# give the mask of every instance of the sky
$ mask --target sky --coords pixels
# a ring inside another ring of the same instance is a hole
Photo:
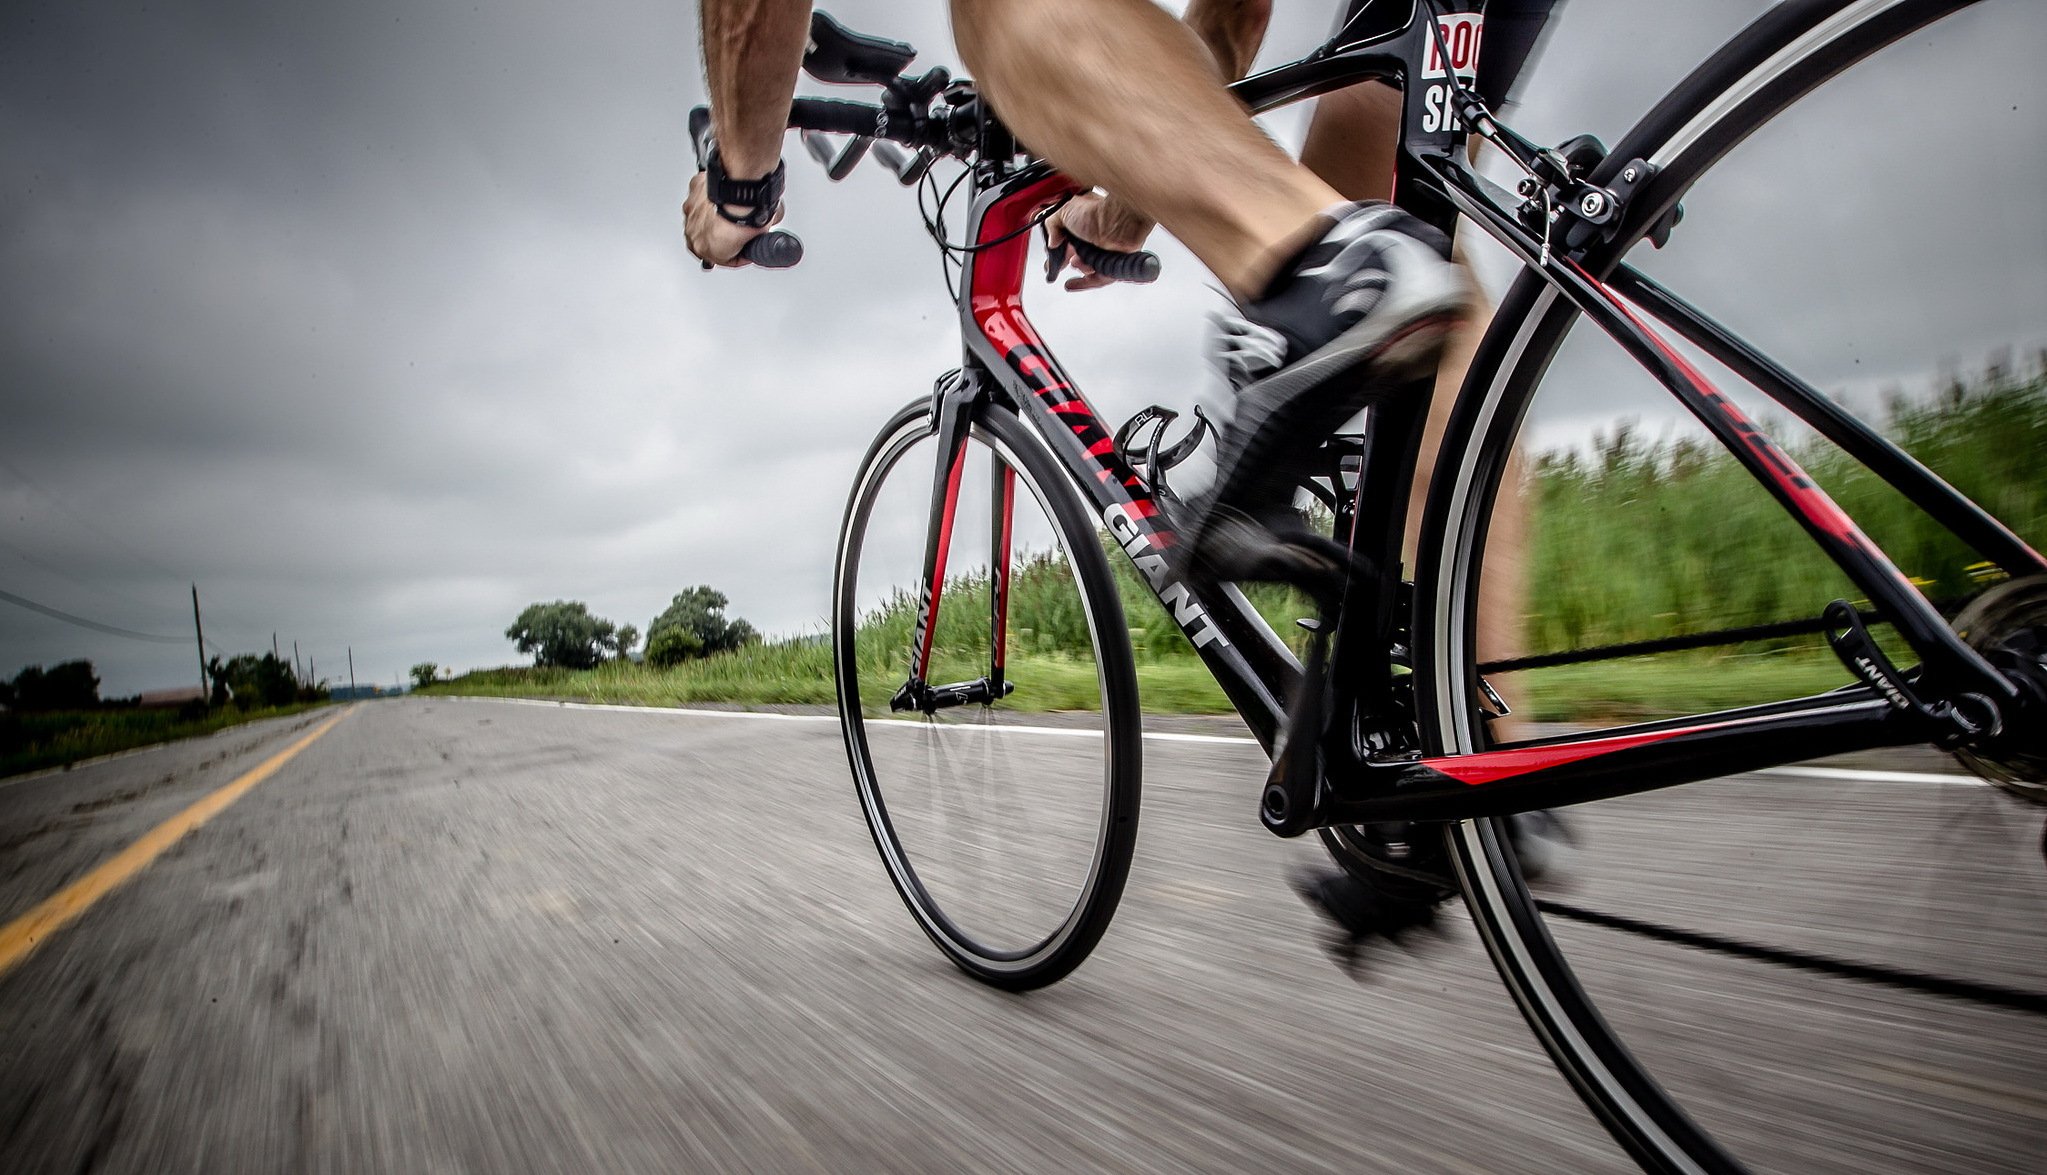
[[[95,662],[108,696],[197,681],[189,590],[197,583],[211,653],[297,647],[329,681],[394,682],[420,660],[461,669],[520,661],[503,630],[528,602],[567,598],[642,630],[675,591],[704,582],[729,594],[732,613],[775,635],[823,629],[834,535],[854,466],[881,421],[959,359],[952,314],[909,193],[876,167],[831,185],[791,142],[788,224],[809,246],[796,270],[703,273],[682,247],[677,209],[690,166],[683,118],[703,98],[693,5],[635,0],[546,3],[10,2],[0,13],[0,674],[83,656]],[[1693,197],[1680,237],[1648,266],[1854,404],[1925,386],[1933,373],[2047,345],[2047,251],[2033,194],[2047,187],[2032,49],[2047,42],[2047,12],[2007,0],[1991,15],[1890,50],[1910,84],[1844,77],[1787,126],[1747,145]],[[1510,120],[1540,142],[1588,130],[1611,142],[1670,85],[1763,7],[1751,0],[1680,6],[1569,0]],[[1202,356],[1205,316],[1223,304],[1192,256],[1161,238],[1167,275],[1156,287],[1033,294],[1032,314],[1106,418],[1216,393]],[[1569,444],[1631,416],[1653,431],[1682,427],[1664,401],[1592,339],[1578,339],[1532,424],[1539,444]],[[940,5],[840,0],[829,7],[846,25],[916,43],[921,65],[956,65]],[[1260,67],[1304,55],[1327,32],[1330,6],[1280,0]],[[1271,120],[1276,138],[1298,143],[1304,108]],[[1497,290],[1509,269],[1477,248],[1484,281]]]

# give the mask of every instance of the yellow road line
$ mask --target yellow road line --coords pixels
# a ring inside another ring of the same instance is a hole
[[[123,884],[174,844],[253,789],[355,710],[352,705],[228,784],[206,796],[158,826],[113,857],[70,884],[0,930],[0,973],[5,973],[38,946],[112,890]]]

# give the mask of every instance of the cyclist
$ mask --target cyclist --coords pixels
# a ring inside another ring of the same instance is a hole
[[[1018,138],[1070,176],[1103,192],[1072,201],[1047,223],[1053,244],[1070,234],[1119,252],[1140,248],[1153,223],[1165,226],[1219,278],[1241,313],[1219,321],[1219,361],[1236,392],[1235,411],[1219,437],[1214,482],[1177,522],[1188,563],[1208,578],[1279,580],[1313,588],[1343,574],[1334,546],[1309,539],[1292,508],[1297,461],[1361,408],[1371,391],[1429,374],[1472,303],[1471,288],[1440,232],[1387,202],[1400,114],[1399,94],[1375,82],[1322,100],[1300,164],[1265,136],[1225,87],[1246,72],[1266,31],[1270,0],[1191,0],[1183,24],[1147,0],[951,0],[952,21],[961,57],[978,85]],[[736,267],[743,245],[781,218],[781,146],[810,23],[808,0],[702,0],[702,39],[716,146],[706,171],[692,179],[684,208],[687,245],[703,261]],[[1477,85],[1497,102],[1529,53],[1550,5],[1546,0],[1503,0],[1491,6]],[[1422,919],[1437,894],[1348,894],[1334,877],[1303,882],[1303,890],[1358,933]],[[1336,27],[1355,36],[1379,14],[1373,0],[1348,0]],[[1108,283],[1073,257],[1071,289]],[[1375,842],[1397,856],[1401,831],[1382,828]]]

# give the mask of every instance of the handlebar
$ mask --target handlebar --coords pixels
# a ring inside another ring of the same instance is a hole
[[[975,99],[958,105],[936,104],[927,112],[911,112],[871,103],[831,98],[797,97],[792,101],[787,125],[794,130],[854,136],[856,148],[860,140],[899,144],[917,149],[914,158],[877,149],[905,184],[916,183],[937,156],[971,157],[981,144],[983,112]],[[1123,253],[1105,249],[1069,234],[1066,243],[1094,272],[1118,281],[1149,283],[1159,276],[1160,260],[1150,252]],[[788,232],[770,231],[750,239],[739,255],[747,261],[769,268],[786,268],[802,260],[802,243]],[[698,106],[689,115],[690,136],[700,171],[707,163],[711,117],[708,107]],[[859,160],[859,151],[850,152],[835,163],[823,145],[812,142],[812,152],[837,180]],[[1053,273],[1064,262],[1066,244],[1049,256]]]
[[[1097,273],[1112,280],[1140,284],[1154,282],[1160,274],[1161,264],[1159,258],[1149,251],[1121,252],[1100,247],[1068,232],[1060,245],[1049,252],[1047,259],[1047,281],[1052,280],[1063,266],[1065,250],[1070,246],[1079,259]]]

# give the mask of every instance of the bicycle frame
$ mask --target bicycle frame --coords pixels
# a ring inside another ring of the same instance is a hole
[[[1650,324],[1674,331],[1807,421],[2014,577],[2047,571],[2043,557],[1913,459],[1712,319],[1627,266],[1591,268],[1592,248],[1560,249],[1522,225],[1514,198],[1469,168],[1462,151],[1465,133],[1440,77],[1466,62],[1437,67],[1455,23],[1482,14],[1483,2],[1424,3],[1433,16],[1369,41],[1346,44],[1342,32],[1309,58],[1238,82],[1235,93],[1258,112],[1365,80],[1407,80],[1396,201],[1449,233],[1460,213],[1517,254],[1547,287],[1542,313],[1578,313],[1598,326],[1673,394],[1805,528],[1922,660],[1918,670],[1898,675],[1872,650],[1860,683],[1826,694],[1688,718],[1427,757],[1417,750],[1373,757],[1356,748],[1352,726],[1413,724],[1396,699],[1394,666],[1407,612],[1397,557],[1427,392],[1411,388],[1368,409],[1353,492],[1334,474],[1338,531],[1376,575],[1353,577],[1334,640],[1329,679],[1341,685],[1333,730],[1322,732],[1328,784],[1296,832],[1319,825],[1494,816],[1659,788],[1844,751],[1989,734],[2022,700],[2016,687],[1960,640],[1910,581],[1801,468]],[[1176,540],[1150,484],[1122,458],[1104,425],[1024,314],[1022,294],[1032,218],[1077,186],[1040,162],[1013,169],[984,159],[977,172],[961,307],[967,361],[935,396],[940,451],[910,687],[932,693],[925,680],[967,433],[975,411],[1014,411],[1029,420],[1269,752],[1278,748],[1302,665],[1234,586],[1179,579],[1165,556]],[[1014,475],[996,464],[990,676],[949,690],[953,704],[1003,697],[1008,515]],[[1666,214],[1682,192],[1657,190],[1651,161],[1607,159],[1590,179],[1619,185],[1619,172],[1646,165],[1615,231],[1628,241]],[[1441,687],[1477,707],[1485,685],[1465,665],[1415,664],[1414,673],[1467,674]],[[1435,639],[1408,642],[1426,652],[1467,622],[1452,609],[1429,617]],[[1851,642],[1861,623],[1842,621],[1829,640]],[[1491,331],[1483,346],[1497,352],[1520,345]],[[1477,512],[1483,504],[1468,492],[1449,508]]]

